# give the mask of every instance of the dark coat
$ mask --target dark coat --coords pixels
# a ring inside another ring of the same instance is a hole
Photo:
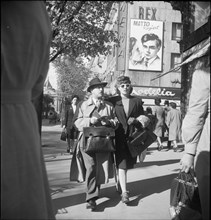
[[[127,138],[128,138],[132,128],[133,130],[135,126],[130,126],[126,123],[130,117],[132,117],[136,118],[141,115],[144,115],[144,112],[141,99],[137,97],[131,96],[130,95],[129,108],[128,117],[126,116],[122,102],[122,98],[120,96],[116,96],[109,99],[109,101],[113,104],[115,109],[115,113],[118,119],[120,124],[116,130],[116,135],[115,133],[116,139],[116,153],[115,151],[117,165],[118,167],[124,169],[128,169],[133,168],[133,167],[136,162],[136,158],[132,158],[129,151],[127,144]]]
[[[67,132],[68,136],[69,134],[70,139],[76,139],[78,134],[78,132],[75,126],[74,125],[73,119],[74,115],[74,113],[72,105],[70,105],[65,112],[65,117],[64,122]]]

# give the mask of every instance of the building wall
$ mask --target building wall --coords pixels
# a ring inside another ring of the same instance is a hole
[[[112,82],[110,82],[110,86],[112,91],[115,81],[116,77],[120,75],[125,75],[130,76],[133,85],[139,86],[143,86],[151,88],[171,88],[175,88],[179,90],[181,86],[181,72],[172,72],[166,75],[155,80],[152,79],[170,70],[171,68],[171,54],[176,52],[176,54],[180,53],[179,43],[175,40],[172,40],[172,22],[177,23],[181,23],[181,15],[180,11],[173,10],[171,4],[166,2],[158,1],[134,1],[132,5],[128,3],[122,2],[118,3],[118,9],[116,12],[118,14],[116,26],[114,26],[118,31],[118,37],[120,41],[119,47],[116,47],[116,56],[113,58],[113,54],[109,55],[107,59],[107,68],[105,71],[104,75],[112,74]],[[130,27],[130,22],[131,18],[136,19],[159,21],[163,21],[163,49],[162,71],[157,72],[153,71],[129,70],[129,49]],[[153,96],[143,97],[144,98],[149,99],[153,99]],[[168,96],[163,98],[168,100]],[[178,105],[179,103],[179,97],[178,99]],[[169,98],[171,101],[171,96]],[[152,100],[150,100],[150,104]],[[112,73],[110,72],[115,71]]]

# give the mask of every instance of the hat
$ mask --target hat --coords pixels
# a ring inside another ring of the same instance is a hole
[[[89,87],[88,85],[87,91],[90,92],[90,89],[94,86],[101,85],[105,87],[107,84],[107,82],[101,82],[100,79],[96,77],[97,78],[93,78],[89,83]]]

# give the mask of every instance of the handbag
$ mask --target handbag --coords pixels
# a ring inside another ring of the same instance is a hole
[[[196,180],[194,178],[194,174],[192,170],[191,169],[189,173],[182,172],[180,171],[177,177],[173,179],[172,184],[171,182],[170,197],[170,207],[169,209],[171,217],[172,220],[185,220],[189,219],[194,220],[202,220],[201,211],[201,207],[199,194],[198,187]]]
[[[83,130],[83,141],[84,151],[87,153],[101,153],[114,152],[115,150],[115,131],[114,129],[110,127],[101,126],[99,127],[84,127]]]
[[[67,135],[65,131],[62,131],[60,138],[60,140],[65,141],[66,141],[67,137]]]
[[[129,137],[127,141],[128,146],[130,153],[132,157],[137,157],[139,155],[149,146],[157,139],[157,136],[151,131],[146,128],[147,129],[142,130],[138,130],[136,131],[130,136]]]

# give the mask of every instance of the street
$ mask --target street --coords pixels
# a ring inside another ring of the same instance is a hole
[[[69,173],[72,155],[66,153],[66,149],[67,143],[60,140],[61,128],[60,124],[53,125],[45,123],[42,127],[42,145],[48,176],[52,199],[56,216],[56,219],[125,219],[156,220],[170,220],[169,210],[170,190],[171,181],[176,177],[179,170],[179,164],[183,151],[182,152],[183,145],[179,144],[180,151],[175,153],[172,149],[168,151],[165,147],[162,151],[157,151],[155,142],[150,146],[145,159],[144,162],[138,163],[135,168],[128,171],[128,189],[130,193],[130,203],[126,205],[122,203],[120,195],[116,190],[114,177],[108,184],[102,185],[100,197],[97,201],[97,207],[95,211],[86,210],[85,193],[85,187],[84,183],[72,182],[69,181]],[[165,142],[163,146],[167,146]]]

